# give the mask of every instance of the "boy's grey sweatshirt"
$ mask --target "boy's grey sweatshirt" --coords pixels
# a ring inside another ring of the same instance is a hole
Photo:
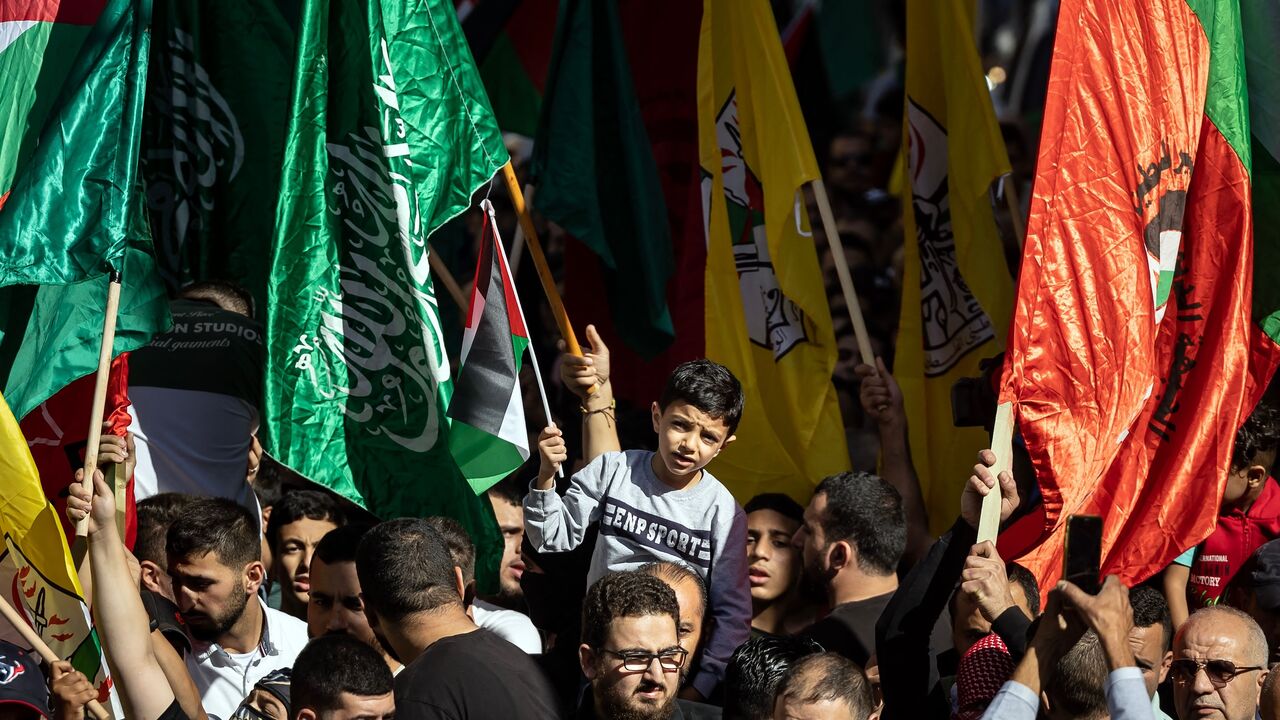
[[[700,574],[707,586],[709,603],[701,660],[688,682],[706,698],[721,680],[733,651],[749,638],[752,607],[746,568],[746,516],[727,489],[706,470],[697,485],[683,490],[672,489],[657,478],[651,467],[654,452],[634,450],[602,454],[573,476],[563,499],[555,490],[531,489],[524,502],[525,529],[538,552],[566,552],[580,545],[590,524],[599,520],[600,530],[588,576],[588,586],[610,571],[632,570],[652,561],[679,561]]]

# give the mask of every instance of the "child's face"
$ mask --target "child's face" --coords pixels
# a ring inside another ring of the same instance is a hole
[[[685,401],[677,400],[662,410],[655,402],[652,407],[653,425],[658,437],[658,455],[670,474],[675,477],[685,477],[700,470],[734,439],[723,419],[712,417]]]

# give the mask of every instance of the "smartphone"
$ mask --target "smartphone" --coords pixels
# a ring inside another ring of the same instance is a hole
[[[1063,579],[1070,581],[1089,594],[1097,594],[1100,584],[1099,579],[1103,522],[1101,517],[1088,515],[1070,515],[1067,521],[1063,567]]]

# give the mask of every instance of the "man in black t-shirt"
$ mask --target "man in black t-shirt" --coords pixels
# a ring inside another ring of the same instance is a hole
[[[402,518],[377,525],[362,538],[357,553],[356,565],[370,628],[391,654],[406,665],[395,681],[396,717],[400,720],[461,720],[465,718],[491,718],[543,720],[559,717],[556,699],[550,685],[532,659],[514,645],[476,626],[464,609],[462,572],[453,562],[444,539],[425,520]]]

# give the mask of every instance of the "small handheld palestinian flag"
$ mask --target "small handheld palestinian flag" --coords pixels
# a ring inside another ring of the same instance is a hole
[[[524,353],[528,350],[549,424],[550,414],[538,367],[495,220],[492,203],[485,199],[481,205],[485,214],[474,286],[463,339],[460,368],[447,415],[453,420],[449,437],[451,451],[459,468],[477,494],[483,492],[519,467],[530,455],[519,374]]]

